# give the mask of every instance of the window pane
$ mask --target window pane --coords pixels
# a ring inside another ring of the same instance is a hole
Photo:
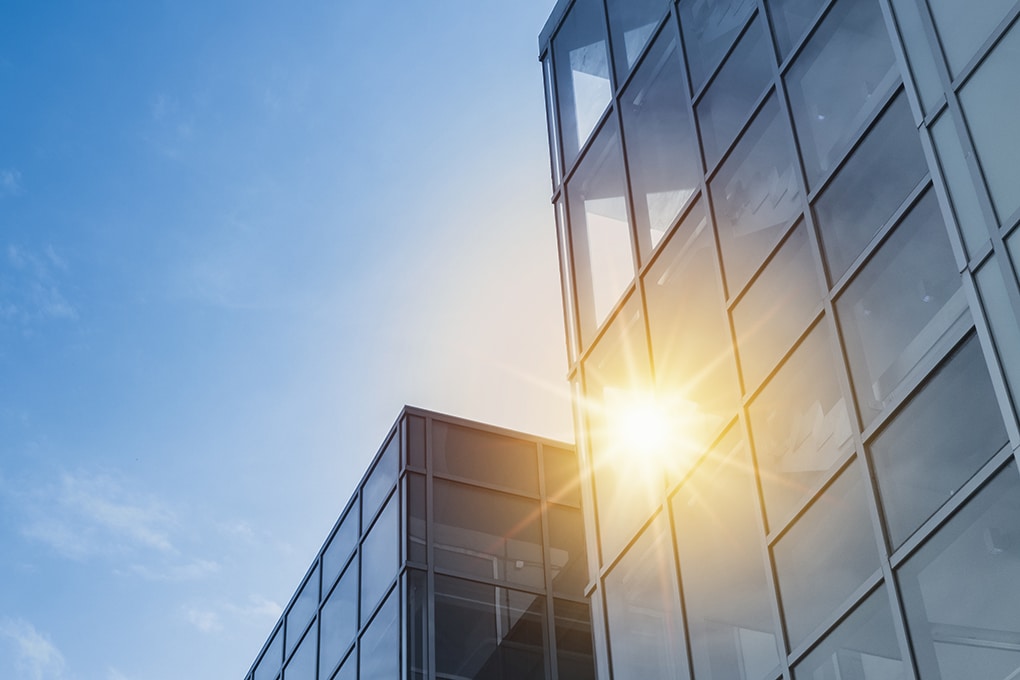
[[[345,660],[343,665],[337,673],[333,676],[332,680],[358,680],[357,669],[357,654],[353,653]]]
[[[434,559],[436,567],[490,579],[498,579],[544,589],[544,579],[539,501],[533,500],[437,479],[434,483]]]
[[[583,597],[588,575],[585,548],[583,517],[580,510],[549,503],[547,507],[547,518],[549,530],[550,555],[549,560],[553,576],[553,591],[578,597]]]
[[[549,55],[543,59],[543,74],[546,87],[546,107],[552,183],[554,190],[559,184],[562,177],[562,169],[560,152],[558,122],[553,79],[553,69]]]
[[[1016,190],[1020,182],[1020,165],[1015,161],[1020,154],[1020,135],[1016,135],[1016,112],[1020,107],[1020,71],[1015,67],[1020,61],[1020,24],[1015,24],[961,90],[960,99],[999,220],[1004,223],[1020,208],[1020,193]],[[989,6],[1002,2],[989,2]]]
[[[399,437],[395,434],[387,443],[377,463],[368,476],[362,487],[362,532],[364,532],[395,483],[399,472]]]
[[[1020,324],[1017,317],[1020,311],[1010,298],[1006,285],[1013,286],[1008,262],[1002,262],[997,256],[993,256],[977,271],[976,280],[983,303],[987,311],[987,319],[992,331],[999,359],[1015,404],[1020,403],[1020,356],[1015,349],[1020,346]],[[1019,238],[1015,233],[1012,239],[1015,259]]]
[[[884,585],[871,595],[845,620],[824,639],[821,644],[794,667],[794,680],[837,680],[843,678],[852,678],[856,680],[907,680],[911,677],[903,664],[886,590]]]
[[[667,521],[661,514],[644,532],[605,579],[605,592],[613,676],[617,678],[640,678],[644,680],[687,678],[688,674],[684,656],[681,612]]]
[[[803,36],[811,26],[826,0],[769,0],[767,4],[771,14],[777,46],[780,52],[781,58],[785,59],[792,48]]]
[[[414,415],[408,415],[405,423],[406,439],[406,447],[407,451],[406,456],[408,465],[421,468],[426,467],[425,454],[425,419]]]
[[[586,344],[591,341],[593,333],[602,323],[630,283],[634,274],[633,253],[626,197],[626,184],[617,129],[611,120],[602,130],[567,186],[573,265],[580,317],[582,343]]]
[[[406,478],[406,511],[407,515],[406,524],[406,556],[408,560],[425,563],[427,559],[426,530],[426,481],[424,476],[409,473]]]
[[[358,538],[358,500],[356,496],[352,505],[348,510],[323,552],[322,563],[323,577],[322,581],[324,590],[328,589],[335,581],[357,544]]]
[[[285,667],[282,680],[316,680],[316,655],[317,633],[314,623],[312,627],[300,642],[297,649]]]
[[[978,3],[971,0],[929,0],[932,14],[952,75],[956,76],[967,65],[994,30],[1016,5],[1016,0],[982,0]],[[1015,57],[1011,63],[1017,63]]]
[[[540,680],[544,678],[545,640],[545,598],[501,587],[480,584],[436,574],[435,579],[435,611],[436,671],[443,677],[470,678],[512,678],[516,680]]]
[[[674,418],[682,422],[687,443],[680,443],[682,455],[689,456],[705,451],[720,428],[736,413],[739,403],[739,390],[729,330],[719,278],[716,250],[711,228],[700,204],[694,207],[645,277],[645,288],[655,365],[658,395]],[[678,478],[683,469],[670,471]]]
[[[749,406],[749,416],[770,529],[774,531],[781,527],[811,491],[827,477],[852,445],[849,414],[838,385],[827,326],[824,321],[818,324]]]
[[[533,443],[475,429],[462,427],[436,420],[433,424],[433,472],[479,482],[510,488],[538,496],[538,471],[537,448]]]
[[[280,626],[273,635],[265,650],[263,655],[253,673],[253,680],[275,680],[282,664],[283,652],[283,639],[282,626]]]
[[[964,151],[955,125],[952,113],[946,112],[939,117],[931,128],[932,136],[955,212],[957,221],[968,251],[973,255],[989,240],[989,233],[980,204],[980,200],[966,161],[967,155]]]
[[[591,618],[588,604],[557,599],[554,602],[556,644],[556,656],[559,672],[559,677],[565,680],[594,680],[595,676],[593,653]]]
[[[737,336],[737,343],[745,390],[750,393],[761,382],[782,356],[804,332],[820,307],[822,295],[811,244],[803,222],[790,236],[752,285],[733,311],[733,321]]]
[[[1020,591],[1016,585],[1020,579],[1020,542],[1017,528],[1020,524],[1020,483],[1015,462],[1011,463],[908,560],[898,575],[920,677],[951,678],[1006,678],[1020,674]]]
[[[319,572],[317,566],[302,586],[286,615],[286,626],[287,656],[293,650],[310,619],[314,616],[319,604]]]
[[[711,186],[728,288],[731,296],[741,289],[782,235],[802,211],[803,205],[793,158],[789,130],[774,95],[760,112],[713,179]]]
[[[755,514],[760,512],[752,467],[746,445],[734,431],[702,462],[673,499],[672,505],[695,677],[701,680],[771,680],[778,672],[779,655],[763,556],[763,536]]]
[[[777,575],[790,646],[796,648],[875,572],[879,569],[879,555],[873,527],[869,516],[863,481],[858,463],[854,461],[821,495],[781,538],[774,548]]]
[[[666,0],[609,0],[608,6],[614,49],[615,71],[618,77],[618,81],[622,81],[629,72],[643,48],[647,44],[659,22],[667,12],[668,6]]]
[[[645,255],[658,244],[684,206],[699,187],[701,178],[694,133],[689,114],[677,41],[670,31],[664,31],[623,95],[621,105],[638,233],[642,251]]]
[[[560,128],[565,163],[569,166],[591,133],[611,99],[612,87],[610,79],[607,44],[602,13],[602,3],[598,0],[577,0],[553,40],[553,50],[560,119]]]
[[[697,114],[707,167],[714,167],[752,113],[752,106],[772,81],[774,60],[760,21],[756,19],[741,39],[697,105]]]
[[[842,328],[861,417],[866,425],[887,407],[889,397],[959,317],[967,313],[967,304],[937,200],[930,190],[910,212],[896,230],[867,263],[836,302],[836,309]]]
[[[329,594],[321,610],[320,617],[320,668],[322,676],[328,678],[329,674],[340,660],[353,641],[358,628],[358,564],[355,560],[344,573],[333,592]]]
[[[407,620],[406,663],[408,671],[405,680],[425,680],[428,669],[428,603],[427,576],[425,572],[410,569],[407,573]]]
[[[363,624],[371,615],[375,606],[383,595],[395,576],[399,560],[399,551],[398,494],[393,494],[377,520],[362,543],[361,554],[361,620]]]
[[[804,158],[809,184],[813,186],[828,173],[856,136],[868,115],[898,80],[898,73],[886,26],[877,0],[840,0],[825,18],[799,55],[786,76],[788,94]]]
[[[814,209],[831,278],[834,282],[841,277],[885,223],[891,218],[928,171],[919,136],[913,124],[906,97],[901,94],[890,106],[817,200]]]
[[[755,8],[755,2],[751,0],[691,0],[680,4],[680,18],[690,71],[695,89],[700,88],[722,58]]]
[[[581,502],[579,479],[578,459],[575,451],[562,449],[546,445],[543,448],[543,459],[545,476],[546,496],[548,500],[580,508]]]
[[[362,637],[359,649],[360,670],[358,676],[359,680],[397,680],[400,676],[399,592],[395,589],[386,600]]]
[[[877,472],[880,493],[893,546],[898,547],[1008,441],[979,342],[973,336],[946,364],[936,371],[919,393],[913,397],[869,446]]]

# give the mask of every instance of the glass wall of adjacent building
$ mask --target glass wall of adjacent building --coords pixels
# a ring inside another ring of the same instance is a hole
[[[1020,678],[1020,428],[1020,126],[1020,2],[1010,0],[560,0],[541,35],[571,384],[574,390],[589,556],[586,592],[593,603],[598,677],[763,680]]]
[[[590,607],[584,593],[588,575],[577,458],[568,445],[406,407],[310,568],[245,680],[574,680],[593,680],[594,672]]]

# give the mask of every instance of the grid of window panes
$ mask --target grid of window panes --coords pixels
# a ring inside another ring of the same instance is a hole
[[[560,0],[541,37],[570,366],[582,467],[599,678],[777,679],[1020,678],[1020,439],[1016,405],[1020,400],[1020,142],[1020,2],[1013,0]],[[649,391],[672,423],[669,457],[644,465],[615,433],[614,415]]]
[[[587,570],[577,457],[573,449],[565,445],[406,407],[248,674],[247,680],[394,680],[486,678],[519,678],[523,680],[594,679],[589,605],[584,593]]]

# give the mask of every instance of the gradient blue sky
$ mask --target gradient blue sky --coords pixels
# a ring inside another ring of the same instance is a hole
[[[555,0],[396,2],[365,0],[99,2],[7,0],[0,5],[0,583],[0,677],[11,680],[241,679],[401,406],[409,403],[559,438],[571,437],[537,38]]]

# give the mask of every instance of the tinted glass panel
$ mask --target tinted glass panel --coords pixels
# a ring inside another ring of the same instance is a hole
[[[642,252],[646,254],[658,244],[683,207],[699,187],[701,178],[693,127],[690,120],[677,39],[667,30],[660,37],[623,96],[622,112],[635,214]]]
[[[312,627],[301,641],[293,655],[288,662],[283,673],[283,680],[316,680],[316,656],[317,632],[314,623]]]
[[[549,500],[574,506],[579,507],[581,502],[577,453],[572,450],[561,449],[545,445],[543,449],[543,455],[545,478],[545,490],[546,496]]]
[[[1015,463],[1011,462],[1001,473],[923,546],[904,566],[899,575],[900,586],[920,677],[949,678],[1007,678],[1020,673],[1020,590],[1016,586],[1020,578],[1020,481]]]
[[[1016,135],[1016,112],[1020,107],[1020,71],[1015,67],[1020,61],[1020,23],[1013,26],[969,80],[960,93],[961,102],[996,211],[1002,224],[1009,220],[1020,207],[1020,193],[1016,190],[1020,182],[1020,165],[1016,161],[1020,153],[1020,135]],[[1003,5],[1000,0],[988,4]]]
[[[888,109],[813,205],[831,277],[834,281],[840,278],[881,228],[894,214],[928,171],[919,137],[913,124],[907,100],[902,94]]]
[[[683,652],[679,647],[683,638],[679,597],[673,565],[671,543],[666,518],[660,515],[644,532],[605,579],[605,592],[613,676],[617,678],[638,678],[648,680],[689,678]]]
[[[356,546],[358,538],[358,503],[356,497],[354,502],[347,514],[341,521],[333,536],[324,550],[322,560],[323,584],[324,590],[329,588],[334,582]]]
[[[361,578],[362,582],[361,593],[361,621],[366,621],[396,574],[399,560],[399,549],[398,536],[399,532],[398,495],[394,494],[390,499],[362,543],[361,554]]]
[[[733,141],[741,128],[751,115],[753,105],[772,81],[774,61],[760,20],[756,19],[743,36],[697,105],[697,113],[707,167],[712,168]]]
[[[952,74],[957,75],[967,65],[994,30],[1016,5],[1016,0],[983,0],[976,2],[965,0],[929,0],[933,18]],[[1017,63],[1015,57],[1012,63]]]
[[[695,89],[700,88],[728,50],[756,6],[753,0],[691,0],[680,3],[679,10],[690,71]]]
[[[553,68],[551,64],[551,59],[548,54],[543,60],[543,74],[546,87],[546,108],[552,182],[554,188],[558,186],[562,177],[562,164],[560,152],[557,109],[555,99]]]
[[[794,680],[840,680],[844,678],[858,680],[908,680],[911,676],[904,666],[896,635],[887,594],[885,588],[881,587],[864,601],[853,613],[834,630],[808,655],[794,667]]]
[[[407,637],[406,662],[408,670],[407,680],[424,680],[428,671],[428,604],[427,577],[424,571],[409,570],[407,577]]]
[[[395,680],[400,677],[400,641],[399,618],[399,600],[398,591],[394,590],[386,600],[362,637],[359,649],[360,665],[359,680]]]
[[[611,120],[603,129],[568,184],[569,213],[575,286],[579,309],[582,343],[589,343],[595,329],[600,326],[632,280],[634,272],[633,254],[626,195],[626,186],[617,128]]]
[[[426,530],[426,485],[425,476],[410,474],[406,478],[406,511],[407,515],[406,524],[406,558],[410,560],[425,563],[427,559]]]
[[[644,279],[658,393],[672,419],[683,424],[677,431],[687,441],[678,441],[679,453],[689,455],[703,452],[723,425],[734,415],[739,403],[739,388],[721,287],[716,250],[711,228],[700,204],[694,207],[677,233],[671,239]],[[670,470],[674,478],[679,477],[683,469]]]
[[[426,464],[425,457],[425,419],[414,415],[408,415],[405,422],[407,458],[407,464],[415,467],[424,468]]]
[[[362,531],[364,532],[395,483],[399,472],[399,437],[395,435],[387,443],[383,452],[377,463],[364,483],[362,489]]]
[[[329,673],[338,663],[353,641],[358,627],[358,564],[355,560],[344,573],[333,592],[329,594],[321,610],[320,617],[320,655],[319,662],[323,677],[329,677]]]
[[[588,578],[585,550],[583,517],[580,510],[564,506],[549,504],[546,511],[549,530],[550,553],[549,560],[553,576],[553,589],[557,592],[582,598]]]
[[[733,321],[737,336],[737,344],[746,391],[753,391],[808,326],[820,307],[822,294],[813,253],[814,249],[809,241],[806,227],[802,223],[791,235],[751,286],[733,311]]]
[[[297,595],[286,615],[286,623],[287,655],[293,650],[309,621],[315,614],[319,601],[319,572],[317,566],[299,590]]]
[[[731,296],[741,289],[782,235],[802,211],[802,200],[791,148],[792,140],[776,99],[772,96],[713,178],[711,185],[728,288]]]
[[[987,310],[987,319],[994,335],[998,355],[1015,403],[1020,403],[1020,356],[1015,350],[1020,344],[1020,324],[1018,317],[1020,307],[1010,297],[1009,291],[1006,286],[1015,286],[1008,262],[1003,262],[997,257],[993,256],[978,271],[976,277],[982,300]],[[1015,232],[1012,238],[1014,258],[1019,264],[1020,239]]]
[[[749,452],[739,436],[732,431],[686,481],[672,501],[672,505],[695,677],[701,680],[771,680],[778,671],[779,656],[770,596],[767,586],[761,526],[756,516],[760,511]]]
[[[254,671],[253,680],[275,680],[282,664],[283,652],[283,635],[281,626],[274,634],[270,640],[263,655]]]
[[[611,99],[612,87],[610,79],[608,50],[602,13],[602,3],[598,0],[577,0],[553,40],[553,50],[560,119],[560,128],[565,162],[569,165],[588,138]]]
[[[668,5],[667,0],[609,0],[608,7],[613,41],[615,69],[619,81],[623,80],[650,39],[659,21],[667,13]]]
[[[776,41],[782,58],[786,57],[792,48],[804,35],[825,4],[825,0],[768,0],[767,4],[770,10]]]
[[[537,448],[533,443],[433,420],[433,470],[437,473],[510,488],[538,496],[538,473]]]
[[[951,112],[941,114],[930,130],[955,212],[956,220],[964,239],[967,249],[972,255],[989,240],[989,234],[976,189],[968,168],[966,158]]]
[[[877,0],[839,0],[801,52],[786,76],[787,88],[810,185],[814,186],[821,177],[828,173],[856,136],[869,114],[899,78],[886,26]]]
[[[540,680],[544,677],[545,633],[545,598],[501,587],[497,587],[436,575],[435,580],[436,670],[442,677],[500,679]]]
[[[588,604],[556,599],[554,603],[556,646],[556,658],[559,670],[559,677],[565,680],[589,680],[595,678],[590,612]]]
[[[828,476],[842,457],[852,446],[849,414],[838,385],[828,328],[823,320],[808,336],[750,405],[749,414],[770,529],[774,531],[783,525],[812,489]]]
[[[976,338],[971,338],[929,381],[869,446],[878,475],[880,493],[893,546],[898,546],[950,497],[995,453],[1008,441],[980,346]]]
[[[434,483],[434,561],[436,567],[490,579],[498,579],[544,589],[540,505],[538,501],[436,479]]]
[[[850,362],[851,371],[862,419],[866,424],[886,408],[889,398],[901,382],[928,353],[936,342],[968,308],[939,207],[933,192],[929,192],[918,203],[851,283],[836,303]]]
[[[870,576],[879,569],[879,556],[873,527],[868,512],[863,480],[856,461],[836,479],[780,539],[774,549],[777,577],[790,646],[795,649],[818,626],[824,622]]]
[[[343,665],[333,677],[332,680],[358,680],[357,669],[357,653],[352,653],[345,661]]]

